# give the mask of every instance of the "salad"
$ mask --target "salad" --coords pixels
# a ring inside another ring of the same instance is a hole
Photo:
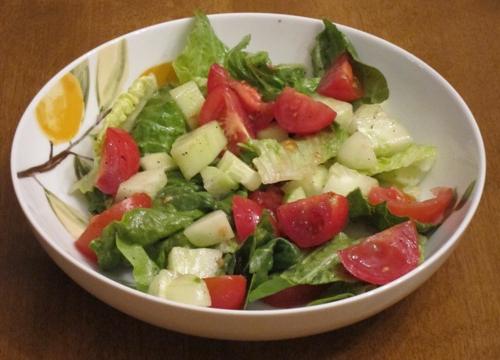
[[[76,183],[73,188],[84,196],[92,217],[86,229],[75,242],[77,249],[106,273],[130,269],[136,289],[167,299],[188,304],[228,309],[242,309],[259,300],[275,307],[290,307],[326,303],[353,296],[395,280],[418,266],[424,259],[425,235],[441,224],[455,203],[455,191],[447,186],[433,189],[433,198],[418,201],[418,185],[431,169],[437,154],[435,146],[417,144],[405,127],[384,110],[382,103],[389,95],[386,79],[379,70],[362,62],[351,42],[330,22],[324,19],[324,29],[312,40],[312,76],[303,65],[291,64],[274,65],[265,51],[253,53],[246,51],[251,36],[246,36],[234,48],[229,48],[217,37],[205,15],[197,13],[183,50],[169,65],[176,75],[160,87],[154,73],[138,77],[126,92],[117,97],[93,137],[93,161],[75,156]]]

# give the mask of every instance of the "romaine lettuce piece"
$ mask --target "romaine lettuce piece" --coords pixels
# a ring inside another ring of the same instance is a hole
[[[325,131],[315,135],[299,140],[286,140],[281,143],[273,139],[255,140],[250,140],[247,144],[259,155],[252,160],[264,184],[267,184],[291,180],[299,180],[308,175],[311,167],[315,165],[320,165],[336,155],[341,144],[349,135],[343,130],[338,128],[334,131]]]
[[[307,78],[305,68],[301,65],[281,65],[273,66],[267,52],[262,51],[255,53],[248,53],[244,51],[250,41],[250,35],[246,35],[234,48],[229,51],[225,60],[225,66],[233,77],[239,80],[243,80],[258,89],[265,101],[274,100],[285,86],[290,86],[301,92],[309,94],[313,93],[319,82],[319,78]]]
[[[407,168],[413,166],[419,166],[422,171],[419,176],[420,180],[426,172],[431,168],[437,155],[437,150],[434,146],[426,145],[412,144],[404,150],[391,156],[377,158],[377,164],[372,168],[364,170],[363,172],[370,176],[373,175],[395,171],[395,170]],[[393,177],[394,173],[392,173]]]
[[[180,136],[186,133],[186,121],[181,111],[169,93],[169,89],[166,87],[161,89],[154,95],[150,98],[137,118],[135,125],[131,133],[137,144],[142,154],[162,152],[170,152],[173,142]]]
[[[222,64],[226,54],[226,47],[216,35],[206,15],[200,12],[196,12],[194,18],[194,23],[192,28],[186,39],[186,44],[181,54],[176,58],[172,64],[178,79],[181,84],[193,79],[199,86],[203,85],[204,81],[207,77],[211,65],[215,63]]]

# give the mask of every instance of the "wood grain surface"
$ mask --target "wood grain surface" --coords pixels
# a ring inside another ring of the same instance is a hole
[[[0,0],[0,187],[0,359],[198,359],[239,358],[282,359],[500,359],[500,150],[500,4],[499,0],[409,1],[334,1],[330,0],[288,1],[186,1]],[[253,343],[217,341],[186,336],[154,327],[129,317],[100,302],[72,282],[46,255],[32,234],[13,193],[9,168],[10,146],[15,129],[24,109],[42,86],[63,66],[94,47],[121,34],[149,25],[191,15],[194,9],[203,9],[206,13],[247,11],[287,13],[319,18],[323,17],[372,33],[396,44],[418,56],[442,74],[465,99],[475,116],[483,134],[488,158],[487,184],[479,210],[456,250],[445,264],[424,286],[396,305],[365,321],[343,329],[311,337],[286,341]]]

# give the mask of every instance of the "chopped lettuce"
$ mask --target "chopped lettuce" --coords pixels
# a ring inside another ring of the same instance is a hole
[[[289,139],[280,143],[273,139],[251,140],[246,144],[258,154],[252,161],[258,171],[263,183],[267,184],[290,180],[299,180],[308,174],[311,166],[322,164],[336,155],[341,143],[348,137],[347,131],[338,128],[333,131],[325,131],[315,135],[298,140]]]
[[[376,165],[373,167],[364,171],[368,175],[372,176],[373,175],[390,172],[400,169],[404,169],[413,166],[422,171],[415,174],[420,180],[427,171],[429,171],[437,155],[437,151],[436,147],[428,145],[411,144],[404,150],[387,157],[378,157]],[[389,176],[394,175],[392,172]]]
[[[341,263],[338,255],[338,251],[354,244],[354,240],[350,239],[347,235],[340,233],[332,240],[309,253],[299,261],[278,275],[270,278],[257,286],[251,288],[248,297],[250,302],[255,301],[292,286],[303,284],[316,285],[333,283],[339,281],[346,281],[351,282],[355,280],[346,272]]]
[[[107,195],[103,193],[97,188],[93,188],[92,190],[83,194],[87,204],[88,211],[92,214],[97,214],[102,212],[108,208],[112,204],[113,200],[112,197]],[[93,161],[88,161],[77,155],[74,158],[74,169],[76,178],[79,180],[89,173],[92,169],[93,165]]]
[[[331,285],[319,298],[309,303],[308,306],[310,306],[328,303],[340,300],[364,293],[375,288],[377,286],[369,284],[357,282],[353,283],[347,282],[336,282]]]
[[[387,82],[383,74],[377,69],[361,62],[352,44],[346,37],[334,24],[327,20],[323,20],[325,28],[316,38],[316,43],[311,53],[313,68],[313,72],[315,76],[321,76],[327,71],[338,56],[345,52],[349,53],[352,59],[353,71],[360,81],[364,91],[364,97],[357,102],[370,104],[382,102],[388,98],[389,94],[389,90]]]
[[[186,211],[177,211],[173,205],[168,205],[159,207],[134,209],[126,213],[121,221],[116,221],[108,225],[104,230],[100,238],[92,241],[91,246],[98,258],[99,266],[104,270],[109,270],[118,266],[122,261],[121,253],[116,248],[116,234],[125,242],[142,246],[147,246],[155,243],[183,229],[202,216],[203,212],[198,210]]]
[[[132,131],[132,135],[136,142],[142,154],[161,152],[169,152],[175,139],[186,132],[186,122],[182,113],[169,93],[169,88],[164,87],[147,102],[142,111],[137,118],[135,125]]]
[[[203,85],[204,79],[206,79],[211,65],[215,63],[222,64],[226,53],[226,47],[216,35],[206,15],[200,12],[195,12],[193,27],[187,37],[185,46],[181,54],[176,58],[172,64],[178,79],[181,84],[193,79],[199,85]]]
[[[116,235],[116,244],[117,248],[133,268],[133,275],[137,289],[146,292],[153,278],[160,270],[156,263],[150,259],[147,253],[141,245],[132,243],[122,240],[120,236]]]
[[[229,51],[225,60],[225,66],[233,77],[239,80],[244,80],[259,90],[264,100],[268,101],[275,99],[285,86],[293,87],[301,92],[310,94],[314,92],[319,82],[319,78],[307,78],[305,68],[301,65],[281,65],[273,66],[267,52],[261,51],[253,54],[244,51],[250,41],[250,36],[247,35],[233,48]]]

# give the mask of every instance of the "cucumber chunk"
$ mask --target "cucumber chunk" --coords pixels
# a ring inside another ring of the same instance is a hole
[[[333,192],[346,197],[349,193],[359,187],[365,197],[373,187],[378,186],[378,182],[376,179],[360,173],[358,171],[347,168],[339,163],[334,163],[329,170],[329,177],[324,187],[322,192]]]
[[[238,183],[234,181],[231,177],[217,167],[208,166],[200,172],[203,180],[204,187],[209,193],[217,197],[220,197],[227,194],[232,191],[236,190],[238,187]]]
[[[184,230],[184,234],[192,244],[198,247],[207,247],[232,239],[235,235],[228,220],[227,215],[221,210],[217,210],[202,217],[190,225]]]
[[[219,124],[215,121],[212,121],[192,131],[177,138],[172,146],[171,155],[175,162],[179,167],[185,178],[189,180],[216,159],[219,153],[223,150],[227,143],[227,140]]]
[[[268,127],[264,129],[259,131],[257,134],[257,138],[260,139],[273,139],[280,142],[284,140],[288,139],[288,133],[276,124],[273,124]]]
[[[326,105],[336,112],[335,123],[339,124],[342,128],[346,130],[352,134],[356,130],[352,123],[353,119],[353,108],[352,104],[332,98],[322,96],[318,94],[314,94],[312,97],[313,99],[322,103]]]
[[[171,156],[164,152],[157,153],[152,153],[144,155],[140,160],[140,165],[143,170],[164,169],[162,170],[167,171],[177,168],[177,166]]]
[[[129,197],[136,193],[146,193],[153,199],[160,190],[167,184],[167,177],[163,169],[153,169],[139,172],[120,184],[115,199],[117,202]]]
[[[374,147],[374,150],[377,156],[389,156],[405,149],[414,141],[406,129],[397,121],[389,116],[382,108],[379,104],[374,104],[370,105],[366,104],[358,108],[354,115],[353,121],[357,130],[367,136],[371,141]]]
[[[374,168],[377,164],[377,159],[371,141],[367,136],[360,132],[356,132],[348,138],[340,147],[337,157],[338,162],[350,168],[360,170]]]
[[[167,269],[180,274],[188,274],[195,275],[201,278],[215,276],[220,272],[223,254],[221,250],[207,248],[193,249],[181,247],[173,247],[169,253]]]
[[[205,100],[203,95],[194,81],[189,81],[171,90],[170,89],[170,94],[186,118],[190,129],[193,129],[197,127],[197,117]]]
[[[221,170],[227,174],[235,181],[242,184],[246,188],[251,191],[255,190],[262,184],[261,179],[258,173],[245,163],[232,153],[230,151],[226,151],[217,166]]]
[[[149,288],[148,293],[170,300],[186,304],[208,307],[211,306],[211,297],[205,282],[197,276],[191,275],[180,275],[167,270],[161,270],[155,277],[151,283]]]

